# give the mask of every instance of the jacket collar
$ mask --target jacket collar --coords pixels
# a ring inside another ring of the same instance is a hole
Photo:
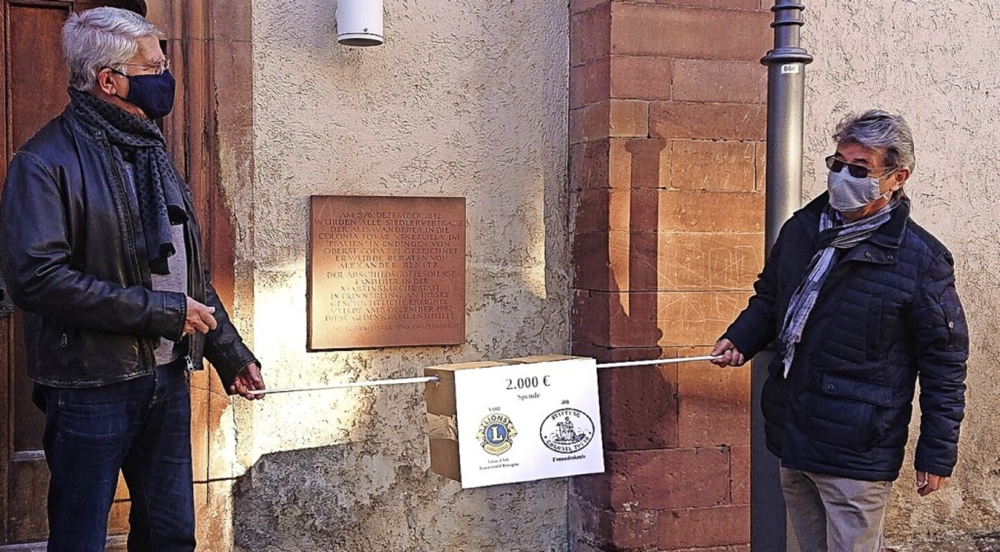
[[[867,242],[885,249],[899,249],[902,244],[909,218],[910,208],[910,200],[906,200],[892,212],[891,219],[877,229]],[[813,215],[818,219],[822,211],[828,203],[829,193],[825,192],[811,201],[802,209]]]

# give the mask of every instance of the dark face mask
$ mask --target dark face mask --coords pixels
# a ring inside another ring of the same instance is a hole
[[[127,75],[119,73],[129,79],[129,91],[127,97],[121,99],[139,107],[151,119],[157,119],[168,115],[171,111],[173,106],[175,90],[175,80],[169,70],[165,70],[161,75]]]

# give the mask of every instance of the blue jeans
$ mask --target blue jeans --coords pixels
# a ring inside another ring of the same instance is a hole
[[[190,403],[187,373],[181,361],[157,368],[153,375],[95,388],[77,389],[57,388],[35,384],[33,398],[46,417],[43,445],[51,477],[48,494],[49,552],[103,552],[106,543],[108,518],[117,485],[119,469],[123,474],[131,496],[129,551],[191,551],[195,550],[193,490],[190,429]]]

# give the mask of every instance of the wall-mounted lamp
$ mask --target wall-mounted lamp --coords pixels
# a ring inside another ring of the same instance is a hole
[[[336,13],[337,27],[337,39],[340,44],[351,46],[375,46],[383,44],[383,0],[338,0]]]

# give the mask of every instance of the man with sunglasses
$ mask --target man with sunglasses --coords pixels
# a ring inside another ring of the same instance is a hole
[[[956,463],[960,424],[963,418],[968,334],[963,310],[956,292],[952,256],[940,242],[910,218],[910,202],[902,189],[916,164],[911,130],[900,116],[874,110],[846,118],[835,130],[836,153],[826,158],[829,190],[800,210],[783,226],[746,307],[714,347],[715,364],[739,366],[770,345],[775,352],[762,393],[767,448],[780,458],[782,488],[790,519],[802,551],[880,552],[885,508],[903,462],[916,383],[920,381],[920,426],[914,462],[917,493],[922,497],[941,488]]]
[[[155,119],[168,115],[174,102],[174,81],[153,25],[134,12],[112,8],[99,8],[70,15],[63,29],[63,47],[70,72],[69,106],[25,144],[11,161],[0,205],[0,266],[13,302],[22,309],[28,373],[34,381],[33,400],[45,414],[43,445],[51,478],[48,493],[49,551],[85,552],[105,550],[108,517],[121,470],[131,495],[129,551],[194,551],[195,537],[190,421],[189,372],[201,369],[203,356],[212,362],[228,392],[255,399],[251,391],[265,389],[256,358],[243,343],[213,287],[202,257],[202,245],[191,192],[172,162]]]

